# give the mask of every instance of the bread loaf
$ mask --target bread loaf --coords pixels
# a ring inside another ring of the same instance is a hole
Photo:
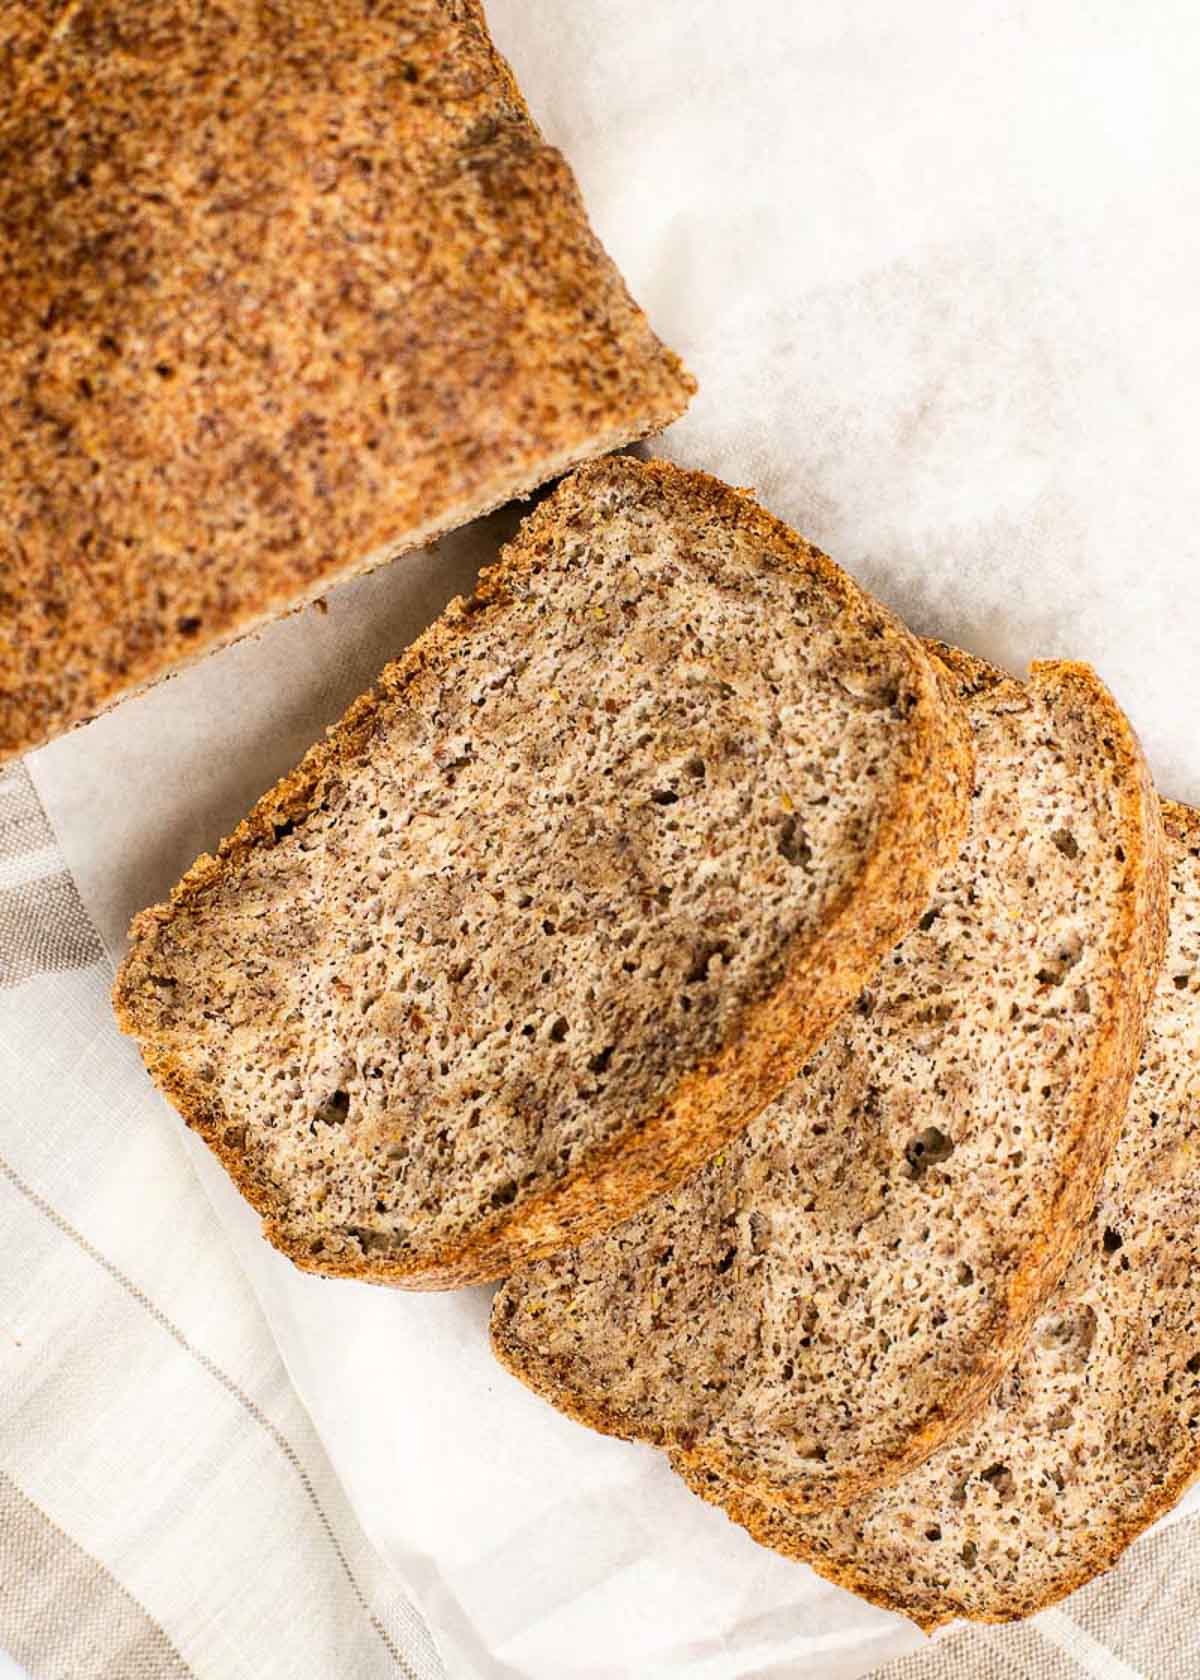
[[[661,428],[685,408],[694,383],[654,335],[591,231],[568,165],[541,137],[472,0],[236,0],[210,7],[179,0],[82,0],[74,5],[17,7],[11,37],[0,49],[0,722],[0,760],[35,746],[206,652],[593,456]]]

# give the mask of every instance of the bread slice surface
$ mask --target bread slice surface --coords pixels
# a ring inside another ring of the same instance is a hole
[[[471,602],[455,604],[226,842],[135,924],[114,1000],[155,1077],[265,1215],[268,1235],[305,1267],[401,1284],[438,1286],[499,1276],[616,1221],[688,1174],[779,1090],[922,908],[965,827],[971,777],[970,731],[935,659],[829,561],[744,497],[702,474],[616,457],[578,472],[532,514]]]
[[[13,38],[0,57],[0,439],[0,759],[35,746],[212,649],[604,451],[662,428],[684,409],[695,384],[658,340],[592,232],[568,165],[541,137],[471,0],[310,0],[203,7],[192,0],[79,0],[78,5],[17,7]]]
[[[1025,684],[945,648],[973,724],[978,765],[970,832],[917,927],[891,955],[791,1088],[690,1182],[618,1228],[507,1283],[493,1305],[493,1343],[502,1363],[559,1407],[596,1428],[670,1447],[725,1481],[727,1502],[769,1485],[772,1497],[801,1511],[839,1503],[895,1480],[982,1409],[1066,1265],[1111,1153],[1141,1048],[1146,1004],[1163,948],[1166,884],[1158,808],[1134,734],[1097,677],[1082,665],[1038,664]]]
[[[1033,1329],[1023,1354],[977,1423],[893,1487],[847,1506],[803,1517],[733,1489],[740,1520],[762,1543],[811,1563],[829,1578],[930,1630],[957,1617],[996,1622],[1034,1615],[1112,1566],[1126,1547],[1173,1505],[1200,1471],[1200,1293],[1195,1248],[1200,1191],[1200,812],[1164,803],[1172,892],[1167,955],[1148,1017],[1148,1037],[1119,1141],[1093,1219],[1064,1279]],[[701,1495],[719,1504],[729,1492],[718,1479],[680,1461],[676,1465]]]

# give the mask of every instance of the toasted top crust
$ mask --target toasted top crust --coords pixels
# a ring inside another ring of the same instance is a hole
[[[790,1090],[689,1184],[605,1237],[510,1281],[494,1303],[493,1340],[500,1359],[552,1402],[596,1427],[680,1448],[750,1499],[760,1486],[800,1510],[839,1502],[896,1479],[982,1408],[1065,1266],[1112,1149],[1141,1048],[1145,1006],[1162,953],[1165,893],[1159,812],[1134,735],[1101,683],[1082,665],[1036,665],[1026,685],[946,649],[968,703],[979,755],[972,822],[961,856],[939,881],[929,909]]]
[[[1200,1295],[1195,1248],[1200,1192],[1200,812],[1168,803],[1163,806],[1172,884],[1168,949],[1148,1020],[1147,1042],[1119,1142],[1093,1219],[1061,1285],[1034,1327],[1024,1353],[976,1424],[894,1487],[841,1509],[801,1518],[770,1504],[743,1502],[738,1517],[761,1542],[810,1562],[829,1578],[931,1630],[957,1616],[999,1622],[1029,1615],[1055,1602],[1113,1564],[1127,1545],[1173,1505],[1200,1470]],[[681,1465],[698,1492],[719,1501],[723,1491],[716,1481]]]
[[[236,0],[220,7],[191,0],[84,0],[62,8],[6,6],[0,108],[0,759],[28,748],[336,582],[531,488],[576,461],[662,427],[685,407],[694,383],[652,333],[591,231],[568,165],[540,136],[469,0]]]
[[[73,0],[4,0],[0,28],[0,106],[1,112],[15,96],[21,84],[32,72],[40,58],[52,44],[56,27],[60,27]]]
[[[781,1087],[926,902],[935,877],[962,837],[971,769],[967,724],[922,645],[824,558],[743,496],[701,474],[616,457],[575,474],[531,516],[472,602],[454,605],[222,846],[191,869],[168,903],[140,916],[116,992],[117,1013],[165,1090],[220,1154],[287,1253],[311,1268],[424,1287],[493,1277],[609,1225],[689,1173]]]

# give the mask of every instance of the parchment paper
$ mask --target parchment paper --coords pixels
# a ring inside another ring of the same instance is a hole
[[[1124,0],[926,0],[908,8],[871,0],[812,7],[775,0],[490,0],[491,23],[546,131],[574,162],[596,225],[655,324],[702,381],[695,408],[655,447],[757,492],[925,632],[943,635],[1020,672],[1031,657],[1091,659],[1135,720],[1164,793],[1200,800],[1200,501],[1195,464],[1200,427],[1200,121],[1200,25],[1184,0],[1131,8]],[[561,1419],[493,1366],[486,1345],[487,1291],[419,1297],[300,1277],[261,1243],[251,1215],[197,1149],[198,1161],[267,1310],[290,1369],[367,1528],[416,1592],[456,1675],[559,1680],[807,1675],[846,1680],[921,1642],[915,1631],[760,1549],[675,1484],[656,1453],[593,1436]],[[310,610],[215,658],[35,756],[31,769],[94,919],[115,954],[131,913],[161,895],[200,849],[213,843],[494,551],[511,518],[504,514],[331,596],[327,615]]]

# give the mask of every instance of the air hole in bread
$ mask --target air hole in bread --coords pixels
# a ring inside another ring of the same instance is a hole
[[[1015,1483],[1010,1467],[1003,1463],[995,1463],[981,1473],[981,1479],[992,1487],[1002,1501],[1011,1497],[1014,1491]]]
[[[695,954],[685,977],[685,985],[693,985],[706,981],[710,976],[710,969],[715,962],[724,963],[730,956],[730,947],[727,941],[711,941],[700,946]]]
[[[798,817],[794,813],[785,817],[780,827],[777,845],[780,853],[789,864],[806,869],[811,865],[812,857],[811,846]]]
[[[350,1108],[350,1096],[344,1089],[337,1089],[315,1110],[312,1121],[328,1125],[342,1125],[348,1116]]]
[[[953,1154],[955,1146],[953,1139],[936,1127],[929,1127],[909,1141],[905,1149],[905,1157],[913,1179],[920,1180],[929,1167],[944,1162]]]

